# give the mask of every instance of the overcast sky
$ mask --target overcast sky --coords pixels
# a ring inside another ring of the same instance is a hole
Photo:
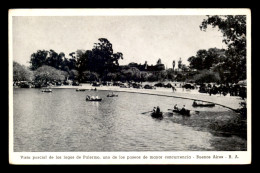
[[[159,57],[168,68],[172,67],[172,61],[177,60],[181,57],[184,63],[188,65],[187,60],[190,56],[194,56],[199,49],[207,49],[215,47],[220,48],[226,48],[222,41],[222,33],[216,29],[209,27],[206,32],[200,30],[199,26],[206,16],[190,16],[186,15],[184,16],[109,16],[105,17],[99,16],[86,16],[78,17],[74,16],[58,17],[54,17],[44,16],[46,17],[25,16],[13,17],[13,59],[22,64],[29,66],[30,55],[38,50],[48,50],[52,49],[59,53],[63,51],[68,59],[70,53],[79,49],[90,50],[99,38],[106,38],[112,43],[114,52],[122,52],[124,59],[119,61],[120,65],[127,64],[131,62],[143,63],[147,61],[149,65],[155,64]]]

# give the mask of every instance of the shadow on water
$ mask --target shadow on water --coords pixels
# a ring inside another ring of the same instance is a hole
[[[182,125],[191,127],[198,131],[206,131],[211,133],[215,137],[210,140],[211,145],[214,146],[217,151],[245,151],[247,148],[246,142],[247,138],[247,126],[246,119],[239,114],[232,112],[234,111],[212,112],[205,111],[201,111],[198,113],[194,112],[189,116],[183,116],[175,113],[169,112],[164,114],[168,119],[175,123],[181,124]]]

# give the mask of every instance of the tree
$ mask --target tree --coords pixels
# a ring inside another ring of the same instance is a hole
[[[30,60],[31,68],[30,66],[31,70],[35,70],[43,65],[45,65],[47,62],[46,61],[49,54],[49,52],[45,50],[38,50],[37,52],[32,54]]]
[[[69,71],[69,79],[74,80],[78,80],[79,74],[77,70],[73,69]]]
[[[158,65],[162,64],[161,59],[159,58],[156,64]]]
[[[126,78],[127,81],[131,81],[132,80],[136,81],[140,81],[141,77],[141,73],[140,70],[135,67],[131,67],[127,69],[123,69],[121,72]]]
[[[112,81],[110,80],[114,81],[118,79],[118,74],[116,73],[108,73],[105,77],[106,82],[107,81]]]
[[[98,39],[99,43],[94,43],[92,50],[86,50],[88,51],[81,50],[77,50],[75,54],[75,52],[70,53],[70,56],[73,57],[76,61],[76,68],[79,72],[81,78],[83,72],[86,71],[95,72],[101,76],[107,76],[107,74],[111,72],[112,73],[119,72],[119,59],[123,59],[123,54],[120,52],[113,53],[112,44],[105,38],[100,38]]]
[[[223,65],[223,69],[229,72],[229,74],[233,74],[227,79],[231,82],[237,82],[240,80],[246,79],[246,16],[244,15],[233,15],[219,16],[216,15],[212,16],[208,16],[208,18],[203,20],[202,24],[200,25],[200,29],[204,31],[205,31],[210,24],[213,28],[218,27],[218,29],[222,32],[223,36],[223,41],[228,47],[227,51],[226,52],[226,57],[227,57]]]
[[[175,65],[175,61],[174,59],[172,63],[173,69],[174,71]]]
[[[167,77],[167,73],[164,69],[163,71],[160,71],[156,74],[158,82],[159,81],[164,81]]]
[[[178,68],[181,69],[182,63],[181,57],[178,62]]]
[[[197,57],[193,56],[191,57],[189,57],[188,60],[190,64],[191,65],[189,65],[191,69],[193,69],[202,70],[203,68],[203,59],[201,57]]]
[[[51,49],[50,51],[43,50],[39,50],[31,55],[30,64],[31,62],[31,67],[29,67],[33,70],[35,70],[44,65],[50,66],[63,71],[69,72],[69,70],[77,68],[76,67],[76,61],[72,54],[69,54],[73,57],[70,59],[68,59],[66,58],[64,53],[62,52],[58,53]]]
[[[13,80],[14,82],[25,81],[32,81],[33,77],[33,75],[32,71],[31,71],[26,67],[14,61],[13,62]]]
[[[189,57],[188,60],[190,63],[190,68],[193,69],[199,70],[208,69],[208,70],[217,64],[223,62],[225,58],[225,50],[223,49],[211,48],[207,50],[198,50],[196,56]]]
[[[34,72],[35,83],[41,86],[46,85],[50,83],[63,82],[66,78],[67,74],[68,76],[67,72],[62,71],[50,66],[44,65],[38,68]]]
[[[98,81],[99,77],[99,75],[97,73],[88,71],[84,71],[81,79],[82,82],[93,81]]]
[[[219,82],[220,79],[219,74],[208,70],[203,70],[198,73],[200,74],[197,74],[193,77],[196,83],[202,84],[203,83]]]
[[[175,74],[174,69],[167,69],[166,71],[167,75],[167,79],[171,80],[172,82],[175,78]]]
[[[88,57],[89,61],[89,64],[91,64],[91,66],[89,66],[91,72],[92,71],[99,73],[97,74],[103,75],[104,73],[113,72],[115,68],[116,70],[119,65],[118,61],[120,60],[118,59],[123,59],[123,55],[121,52],[113,53],[112,44],[105,38],[100,38],[98,43],[94,43],[94,46],[91,53],[90,52]]]
[[[140,73],[141,81],[143,82],[148,80],[149,74],[148,72],[141,71]]]
[[[181,67],[182,71],[184,71],[185,72],[189,70],[189,68],[184,64],[183,63]]]

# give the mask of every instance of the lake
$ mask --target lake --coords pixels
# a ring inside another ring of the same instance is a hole
[[[53,89],[53,93],[44,93],[39,89],[35,89],[15,88],[13,92],[14,98],[13,102],[14,136],[14,152],[76,152],[115,151],[235,151],[243,151],[247,149],[246,142],[245,131],[236,131],[235,125],[230,128],[226,124],[220,127],[221,123],[231,122],[236,122],[237,114],[229,109],[219,106],[211,108],[192,108],[192,100],[134,93],[117,92],[118,97],[106,97],[109,91],[90,91],[78,92],[74,89]],[[178,115],[177,113],[173,113],[167,110],[173,108],[174,104],[178,104],[179,108],[183,105],[192,110],[190,117]],[[150,111],[155,106],[160,106],[164,116],[162,120],[152,118],[149,113],[143,113]],[[85,99],[87,95],[97,95],[104,99],[100,102],[87,102]]]

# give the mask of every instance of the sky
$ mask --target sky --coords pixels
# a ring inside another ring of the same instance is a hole
[[[206,16],[185,15],[177,16],[172,15],[170,16],[54,16],[13,16],[12,24],[13,52],[13,60],[29,67],[30,55],[38,50],[48,50],[52,49],[59,53],[63,51],[68,59],[69,53],[74,52],[79,49],[92,50],[94,43],[97,43],[99,38],[106,38],[112,43],[114,52],[122,52],[124,59],[119,61],[119,65],[125,65],[131,62],[141,63],[142,65],[146,60],[149,65],[155,64],[160,57],[162,63],[171,69],[173,60],[178,61],[181,57],[184,64],[188,65],[187,58],[194,56],[199,49],[220,48],[225,48],[225,44],[222,41],[222,34],[218,29],[209,27],[206,32],[200,30],[199,26],[203,20],[207,18]]]

